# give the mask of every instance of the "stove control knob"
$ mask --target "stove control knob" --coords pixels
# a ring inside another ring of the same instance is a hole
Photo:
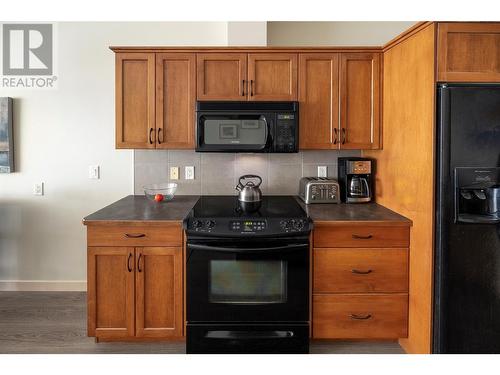
[[[294,229],[298,230],[299,231],[303,229],[304,227],[304,222],[301,220],[297,220],[294,225]]]
[[[197,229],[202,227],[203,225],[203,223],[199,220],[194,220],[193,223],[193,227]]]
[[[209,229],[213,228],[216,224],[217,223],[213,220],[210,220],[206,221],[206,227]]]
[[[287,230],[289,230],[291,228],[291,224],[290,221],[288,221],[284,220],[280,222],[282,229]]]

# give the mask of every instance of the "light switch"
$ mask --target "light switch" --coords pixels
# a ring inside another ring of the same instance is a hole
[[[185,169],[185,178],[186,180],[190,180],[194,179],[194,166],[186,166]]]
[[[89,166],[89,179],[99,179],[100,177],[100,169],[99,165],[91,165],[93,166]]]
[[[33,194],[39,196],[43,196],[44,194],[44,183],[42,182],[37,182],[39,183],[35,183],[33,189]]]
[[[179,167],[170,167],[170,179],[173,180],[178,180],[179,178]]]

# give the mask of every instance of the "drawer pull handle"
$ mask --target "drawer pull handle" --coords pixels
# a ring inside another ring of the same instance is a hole
[[[141,265],[141,263],[142,253],[140,254],[139,255],[137,263],[137,268],[138,272],[142,272]]]
[[[127,261],[127,266],[128,272],[132,272],[132,268],[130,264],[130,261],[132,257],[132,253],[129,253]]]
[[[350,314],[350,318],[356,320],[367,320],[371,318],[372,316],[371,314],[361,315],[354,314]]]
[[[137,234],[133,234],[125,233],[125,237],[130,238],[141,238],[146,236],[146,234],[141,234],[143,233]]]
[[[351,273],[355,274],[364,275],[369,274],[373,272],[371,269],[369,269],[365,271],[357,270],[358,269],[353,269],[352,268]]]
[[[149,143],[152,144],[154,143],[153,136],[154,129],[152,128],[150,128],[149,135]]]
[[[162,142],[162,137],[161,139],[160,135],[162,131],[162,128],[158,128],[157,133],[157,141],[160,146]]]
[[[362,235],[352,234],[352,238],[355,239],[371,239],[373,236],[371,234],[364,236]]]

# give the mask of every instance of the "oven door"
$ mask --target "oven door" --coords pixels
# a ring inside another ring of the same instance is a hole
[[[273,124],[272,114],[227,112],[197,112],[197,140],[196,151],[221,152],[236,152],[240,151],[249,152],[268,152],[272,144],[271,132]]]
[[[213,241],[187,242],[187,319],[188,323],[205,322],[305,322],[309,320],[309,242],[305,240],[289,242],[281,241]]]

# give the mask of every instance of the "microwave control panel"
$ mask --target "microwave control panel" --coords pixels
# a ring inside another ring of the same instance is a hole
[[[278,113],[276,116],[276,128],[275,151],[278,152],[295,152],[297,148],[297,142],[296,138],[297,130],[296,126],[297,124],[296,113]]]

